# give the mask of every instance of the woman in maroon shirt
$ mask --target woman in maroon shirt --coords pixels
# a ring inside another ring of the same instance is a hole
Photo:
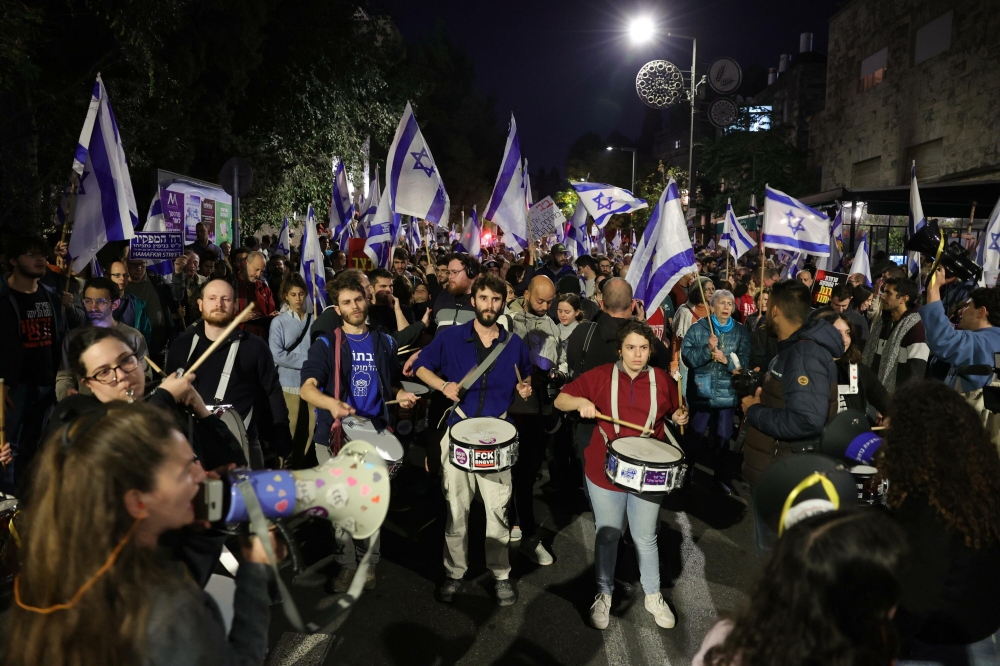
[[[676,620],[660,591],[659,562],[656,535],[662,495],[640,495],[621,490],[608,481],[604,469],[608,441],[625,436],[641,436],[641,432],[600,421],[585,452],[585,473],[596,525],[595,564],[599,592],[591,609],[591,621],[597,629],[608,627],[618,543],[625,526],[626,513],[638,556],[641,583],[645,594],[645,606],[660,627],[672,629]],[[664,419],[669,418],[679,425],[687,424],[688,414],[679,407],[676,383],[663,371],[647,365],[657,336],[644,322],[629,321],[618,331],[620,361],[589,370],[565,387],[555,401],[555,407],[565,412],[578,411],[582,418],[594,418],[597,413],[612,414],[612,382],[617,374],[618,394],[616,398],[618,419],[651,426],[657,439],[664,438]]]

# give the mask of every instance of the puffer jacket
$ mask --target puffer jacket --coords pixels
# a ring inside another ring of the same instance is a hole
[[[691,326],[683,340],[681,353],[685,365],[689,368],[686,397],[692,410],[701,411],[712,409],[727,409],[737,406],[737,396],[732,385],[732,376],[737,368],[729,354],[736,353],[741,368],[748,368],[750,353],[750,337],[745,327],[736,321],[728,333],[716,333],[718,340],[718,348],[723,351],[728,361],[725,366],[714,360],[708,346],[708,341],[711,334],[707,319],[700,319]]]

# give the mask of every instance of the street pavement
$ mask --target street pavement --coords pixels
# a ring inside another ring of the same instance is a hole
[[[589,608],[596,594],[593,563],[594,521],[581,489],[555,489],[545,468],[535,490],[535,511],[543,540],[550,548],[556,563],[540,568],[511,543],[512,578],[519,597],[515,605],[501,609],[494,601],[492,577],[484,565],[485,519],[481,503],[475,503],[470,521],[470,571],[454,605],[437,602],[433,594],[443,575],[442,558],[445,507],[438,478],[426,475],[415,463],[422,463],[422,449],[412,446],[410,462],[394,483],[393,510],[381,531],[381,560],[377,568],[377,589],[364,593],[348,614],[327,625],[338,597],[325,592],[325,582],[338,570],[329,555],[333,544],[325,527],[308,533],[302,548],[309,568],[295,578],[289,565],[282,570],[304,619],[323,627],[320,634],[296,634],[277,606],[272,607],[268,666],[314,666],[340,664],[431,666],[454,664],[594,665],[605,666],[688,664],[719,614],[739,610],[759,569],[753,553],[753,519],[744,499],[722,496],[711,489],[709,475],[700,467],[690,494],[667,497],[660,515],[659,548],[662,591],[678,618],[675,629],[660,629],[644,608],[634,548],[620,545],[611,625],[603,632],[589,626]],[[743,497],[748,497],[745,486],[737,484]]]

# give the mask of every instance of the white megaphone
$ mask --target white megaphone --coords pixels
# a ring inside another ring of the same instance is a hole
[[[250,521],[247,506],[239,487],[242,482],[249,482],[265,516],[269,519],[286,518],[300,513],[328,519],[336,526],[350,532],[355,539],[366,539],[377,531],[387,515],[390,496],[389,473],[385,462],[374,446],[362,441],[347,442],[338,455],[320,466],[304,470],[250,470],[245,468],[232,470],[224,479],[206,479],[196,502],[196,513],[200,519],[230,524]]]

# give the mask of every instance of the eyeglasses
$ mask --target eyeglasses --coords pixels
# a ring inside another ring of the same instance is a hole
[[[100,307],[104,307],[113,302],[108,299],[102,298],[95,299],[87,297],[81,299],[84,306],[90,307],[95,304]]]
[[[107,368],[103,369],[87,379],[93,380],[105,385],[111,385],[117,383],[118,379],[117,370],[121,369],[123,373],[127,375],[138,367],[138,358],[134,355],[130,355],[121,360],[117,366]]]

